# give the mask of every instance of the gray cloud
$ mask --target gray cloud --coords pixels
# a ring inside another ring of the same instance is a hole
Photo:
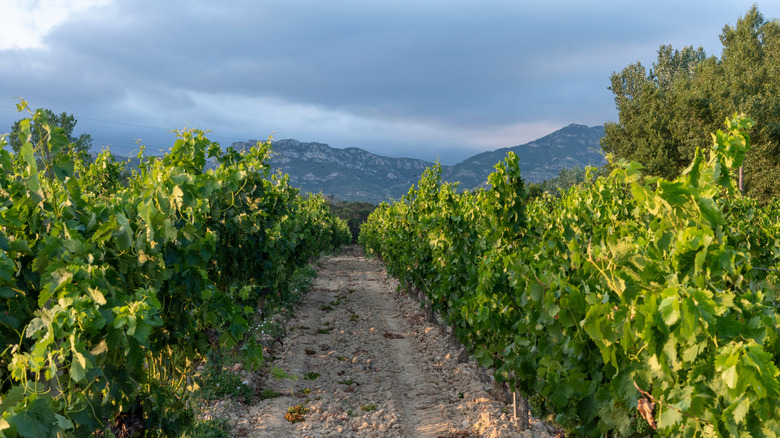
[[[652,2],[644,5],[622,1],[581,2],[575,1],[528,2],[520,1],[349,1],[323,2],[318,0],[205,2],[122,1],[91,8],[53,28],[43,39],[45,48],[1,51],[0,82],[6,96],[24,96],[35,107],[44,106],[82,116],[79,127],[123,150],[133,148],[136,137],[157,147],[172,144],[172,136],[163,131],[188,125],[211,130],[219,142],[264,137],[277,130],[277,137],[325,142],[337,147],[356,146],[387,155],[403,155],[454,162],[478,151],[523,143],[572,122],[593,125],[617,118],[611,93],[607,89],[610,74],[637,60],[650,64],[660,44],[705,46],[708,53],[719,54],[718,34],[725,23],[734,23],[753,3],[745,1]],[[0,129],[19,117],[10,109],[14,101],[0,102]],[[780,16],[780,6],[758,4],[766,17]]]

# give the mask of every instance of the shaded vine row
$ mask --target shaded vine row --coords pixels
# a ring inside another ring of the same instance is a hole
[[[293,271],[321,253],[349,242],[350,235],[345,222],[332,217],[322,196],[300,197],[284,175],[271,175],[267,162],[271,143],[257,144],[247,151],[223,150],[200,130],[182,131],[168,153],[159,158],[139,156],[141,163],[126,182],[120,181],[124,163],[116,162],[109,152],[101,153],[88,165],[64,153],[68,140],[60,128],[49,128],[44,111],[37,110],[21,123],[22,147],[17,155],[7,151],[5,138],[0,143],[0,381],[0,435],[30,437],[66,435],[86,436],[124,414],[139,412],[149,428],[165,435],[179,432],[176,389],[187,386],[188,371],[214,348],[241,348],[251,367],[262,363],[262,350],[250,330],[257,322],[257,311],[269,297],[288,293]],[[31,123],[46,131],[38,144],[31,143]]]

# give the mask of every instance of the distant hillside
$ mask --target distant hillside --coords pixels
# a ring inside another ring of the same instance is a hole
[[[362,201],[376,203],[400,198],[416,183],[423,171],[435,163],[409,158],[393,158],[376,155],[358,148],[337,149],[321,143],[304,143],[290,139],[273,141],[273,156],[270,161],[271,166],[289,175],[291,184],[306,192],[327,194],[346,201]],[[603,136],[603,126],[590,127],[572,124],[544,137],[523,145],[478,154],[454,166],[442,166],[444,179],[453,182],[460,182],[460,188],[469,189],[484,186],[488,175],[494,170],[493,166],[505,158],[507,152],[513,151],[518,155],[523,176],[528,182],[540,182],[557,176],[561,168],[592,165],[599,166],[605,163],[598,140]],[[233,143],[233,148],[242,149],[255,140]]]
[[[424,169],[434,164],[421,160],[406,158],[393,158],[376,155],[358,148],[337,149],[321,143],[302,143],[296,140],[287,139],[273,142],[273,155],[270,161],[271,167],[289,175],[291,184],[306,192],[327,194],[344,201],[362,201],[376,203],[399,198],[408,192],[409,188],[418,180]],[[234,148],[243,149],[247,143],[254,143],[254,139],[247,142],[232,143]]]
[[[604,133],[603,126],[588,127],[584,125],[570,124],[564,128],[531,142],[521,145],[478,154],[444,171],[444,179],[450,181],[459,181],[462,188],[473,188],[485,185],[489,174],[493,172],[495,164],[503,160],[509,151],[513,151],[518,157],[523,178],[530,182],[541,182],[556,177],[562,168],[593,166],[600,166],[606,163],[601,151],[600,140]]]

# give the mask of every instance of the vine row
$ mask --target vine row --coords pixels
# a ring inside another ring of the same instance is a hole
[[[140,156],[141,164],[124,183],[121,178],[124,163],[116,162],[108,151],[101,153],[88,165],[66,154],[67,138],[60,128],[49,128],[45,112],[38,110],[20,124],[23,145],[17,155],[7,151],[5,137],[0,142],[0,371],[0,435],[30,437],[66,435],[84,436],[106,428],[109,421],[140,411],[148,429],[167,436],[182,430],[177,389],[187,386],[188,371],[214,348],[242,348],[252,367],[262,363],[262,350],[250,330],[257,322],[257,311],[269,297],[288,293],[292,272],[320,253],[349,242],[350,235],[345,222],[331,216],[322,196],[300,197],[284,175],[271,175],[267,162],[271,143],[259,143],[243,154],[233,149],[224,150],[198,130],[181,131],[169,152],[159,159]],[[33,125],[44,131],[38,144],[31,143]],[[18,110],[28,108],[23,100]]]
[[[778,318],[778,263],[780,259],[780,203],[763,206],[740,195],[734,180],[735,170],[744,163],[752,120],[737,116],[713,136],[712,150],[698,153],[683,174],[675,180],[641,176],[641,163],[609,160],[613,169],[608,176],[592,177],[557,197],[546,196],[529,201],[516,156],[511,152],[489,177],[489,189],[459,192],[454,184],[442,182],[440,166],[431,167],[400,202],[380,205],[361,229],[360,240],[368,252],[380,255],[389,273],[407,287],[423,291],[432,306],[481,365],[493,368],[497,381],[507,382],[531,402],[535,415],[554,422],[577,436],[777,436],[780,426],[780,322]]]

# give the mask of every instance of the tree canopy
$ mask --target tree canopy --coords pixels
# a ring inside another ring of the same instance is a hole
[[[60,114],[55,114],[52,110],[43,108],[35,111],[40,113],[38,118],[34,118],[30,125],[30,140],[33,145],[38,145],[45,144],[47,136],[51,136],[50,130],[57,129],[62,129],[67,138],[68,144],[64,149],[64,152],[83,158],[88,154],[92,146],[92,138],[90,134],[83,133],[76,138],[73,134],[73,130],[78,122],[73,115],[63,112]],[[8,141],[15,153],[18,153],[22,145],[27,139],[22,137],[24,136],[21,124],[23,120],[14,122],[11,134],[8,139]],[[49,130],[43,128],[45,124],[48,124]],[[45,155],[45,151],[40,151],[39,154]]]
[[[744,163],[746,195],[765,201],[780,195],[780,100],[780,22],[776,19],[766,20],[755,5],[733,26],[725,25],[720,37],[723,47],[720,58],[706,55],[703,49],[689,46],[677,51],[667,44],[659,47],[656,60],[649,71],[639,61],[612,75],[610,89],[614,93],[616,106],[619,112],[619,122],[606,123],[601,148],[618,157],[639,161],[646,167],[646,173],[671,178],[680,174],[691,160],[696,148],[708,149],[711,142],[707,140],[725,121],[736,113],[744,113],[758,122],[751,132],[751,149]]]

